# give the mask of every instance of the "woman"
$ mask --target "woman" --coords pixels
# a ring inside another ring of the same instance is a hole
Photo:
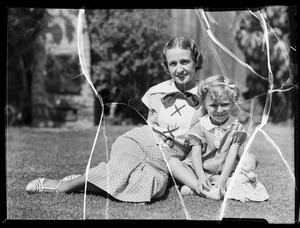
[[[142,101],[148,108],[148,125],[140,127],[136,127],[117,138],[113,144],[111,149],[110,160],[106,163],[101,161],[98,166],[90,169],[87,178],[87,191],[96,193],[105,191],[118,200],[129,202],[150,202],[152,198],[157,198],[163,196],[167,188],[169,177],[169,172],[167,161],[173,157],[180,159],[184,159],[190,151],[189,145],[185,142],[184,137],[185,133],[196,123],[202,114],[198,97],[196,94],[197,90],[195,73],[202,68],[203,57],[199,49],[192,39],[184,37],[179,37],[173,39],[166,44],[162,52],[162,64],[166,71],[171,77],[171,79],[154,86],[149,89],[143,97]],[[56,180],[41,178],[34,180],[27,185],[26,190],[29,193],[46,192],[50,191],[65,192],[76,192],[84,189],[86,174],[78,176],[72,175],[61,180]]]

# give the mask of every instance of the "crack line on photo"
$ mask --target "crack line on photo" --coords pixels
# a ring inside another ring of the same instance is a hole
[[[88,162],[86,169],[86,177],[84,193],[83,219],[85,220],[86,218],[86,200],[87,182],[88,174],[90,167],[91,160],[95,147],[98,137],[101,125],[102,120],[104,115],[104,105],[102,97],[99,95],[93,84],[89,75],[88,70],[85,63],[83,49],[82,24],[83,24],[82,20],[84,13],[84,9],[79,10],[77,27],[78,45],[78,50],[79,60],[82,72],[86,79],[88,83],[89,83],[98,99],[101,105],[101,112],[99,124],[97,128],[97,132],[94,140],[93,145]],[[113,104],[124,105],[125,105],[132,108],[147,122],[148,126],[150,126],[152,133],[159,145],[160,149],[161,152],[168,169],[171,175],[172,179],[174,183],[182,205],[183,210],[187,220],[191,220],[190,214],[189,214],[185,204],[176,184],[176,182],[174,178],[166,158],[164,153],[158,140],[155,134],[147,120],[138,112],[138,110],[131,106],[127,104],[123,103],[117,103],[113,102]],[[107,201],[106,208],[105,217],[108,218],[108,208],[109,204]],[[107,156],[108,158],[108,153],[107,146],[106,144],[106,149]],[[105,137],[106,143],[107,145],[107,138]],[[105,131],[104,134],[105,135]]]
[[[232,177],[232,179],[225,194],[224,199],[221,206],[219,215],[217,220],[222,220],[223,218],[227,200],[230,192],[233,187],[237,174],[237,173],[241,166],[243,159],[247,153],[258,131],[262,132],[265,136],[268,141],[273,145],[280,155],[282,159],[293,179],[295,184],[294,176],[290,167],[287,163],[282,154],[280,150],[273,140],[262,130],[262,127],[266,125],[268,120],[271,108],[272,98],[272,92],[283,92],[288,91],[293,88],[288,86],[292,85],[294,76],[290,67],[287,51],[283,42],[279,38],[272,27],[268,24],[266,22],[263,12],[259,11],[259,17],[257,16],[251,11],[252,15],[259,19],[261,21],[263,32],[263,42],[266,46],[267,57],[268,75],[268,79],[265,78],[257,73],[247,64],[242,61],[237,57],[228,49],[220,42],[217,39],[212,32],[210,26],[203,9],[197,9],[196,13],[202,27],[206,27],[206,32],[209,37],[213,42],[224,50],[228,54],[242,65],[246,67],[252,71],[255,75],[269,82],[269,87],[266,96],[266,100],[264,105],[262,118],[260,123],[255,129],[249,140],[246,145],[244,151],[236,168]],[[269,35],[268,28],[276,38],[278,42],[286,65],[289,71],[289,77],[281,87],[281,89],[273,90],[274,84],[274,80],[273,73],[271,69],[270,58]],[[224,63],[220,64],[220,57],[216,54],[216,50],[211,45],[209,46],[215,57],[222,72],[225,71],[223,64]],[[251,99],[250,116],[250,128],[253,122],[252,119],[253,115],[254,101],[258,96]],[[206,26],[203,25],[202,20],[204,21]],[[211,15],[208,15],[210,19],[211,17]],[[288,87],[290,88],[286,89]]]

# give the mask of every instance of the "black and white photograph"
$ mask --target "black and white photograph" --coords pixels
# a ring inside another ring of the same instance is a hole
[[[7,7],[7,23],[5,99],[5,153],[3,165],[4,177],[3,182],[5,202],[1,223],[12,223],[16,221],[145,221],[189,221],[223,223],[236,221],[267,224],[299,224],[298,184],[299,136],[299,107],[297,33],[297,7],[292,5],[268,5],[263,7],[217,8],[204,7],[170,8],[104,8]]]

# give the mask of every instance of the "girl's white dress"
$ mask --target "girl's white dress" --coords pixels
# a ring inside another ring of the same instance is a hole
[[[263,201],[268,200],[269,196],[266,189],[262,183],[258,180],[258,178],[253,182],[252,182],[241,172],[239,172],[236,179],[234,186],[232,189],[230,193],[229,198],[238,200],[245,199],[245,201]]]

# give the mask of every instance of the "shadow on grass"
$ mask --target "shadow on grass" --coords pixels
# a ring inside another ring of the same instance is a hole
[[[152,204],[167,200],[171,192],[172,187],[173,188],[175,189],[174,183],[170,182],[169,182],[165,192],[164,195],[158,198],[155,198],[153,199],[149,202],[135,202],[138,204]],[[107,192],[96,187],[97,188],[97,192],[93,192],[87,191],[86,194],[88,195],[92,195],[101,197],[105,199],[107,199],[113,202],[126,203],[126,202],[119,200],[115,198],[111,195],[107,193]],[[83,194],[84,192],[85,191],[81,191],[74,193],[75,192],[69,193],[65,193],[68,194]],[[90,183],[89,183],[89,184],[93,185]],[[134,201],[133,203],[135,203]]]

